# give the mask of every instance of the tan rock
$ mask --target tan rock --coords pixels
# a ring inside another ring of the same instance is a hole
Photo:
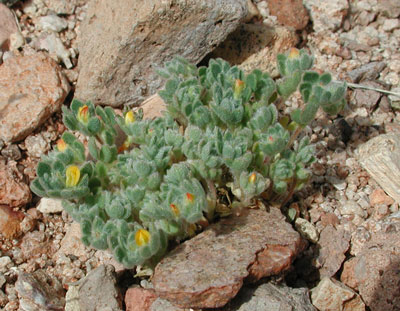
[[[145,289],[140,287],[131,287],[126,291],[125,298],[126,311],[150,311],[151,306],[157,298],[153,290],[149,289]]]
[[[285,26],[291,27],[297,30],[300,30],[305,28],[309,21],[309,16],[307,11],[303,5],[303,0],[268,0],[268,7],[271,15],[276,16],[279,23]]]
[[[400,202],[400,136],[393,133],[389,134],[383,134],[375,137],[362,145],[358,148],[358,159],[363,167],[382,188],[385,192],[391,196],[395,201]]]
[[[32,197],[31,192],[28,185],[23,181],[23,176],[17,169],[15,161],[10,161],[6,162],[4,159],[0,158],[0,204],[8,205],[10,207],[18,207],[23,206],[30,202]]]
[[[379,205],[381,204],[386,205],[388,206],[393,204],[394,202],[394,200],[390,197],[381,189],[375,189],[371,194],[369,198],[370,200],[370,204],[373,206]]]
[[[250,24],[242,25],[234,32],[217,48],[209,56],[215,59],[219,57],[224,59],[232,65],[237,65],[243,70],[248,73],[256,68],[269,73],[274,77],[278,77],[278,72],[276,66],[276,56],[280,53],[284,53],[297,44],[298,38],[295,32],[283,27],[272,28],[264,25]]]
[[[64,237],[61,241],[61,245],[59,249],[55,254],[55,259],[62,255],[73,255],[81,259],[87,260],[87,255],[88,251],[87,251],[86,247],[81,240],[81,229],[79,223],[74,222],[69,224],[67,228],[66,233]]]
[[[15,212],[9,207],[5,205],[0,205],[0,232],[5,238],[10,239],[18,236],[21,232],[20,228],[20,224],[24,216],[23,214],[19,212]]]
[[[313,305],[319,310],[334,311],[340,311],[347,310],[345,311],[355,310],[360,311],[365,309],[365,305],[355,292],[343,284],[335,280],[328,277],[324,277],[317,286],[311,290],[311,297]],[[351,306],[354,309],[350,309]]]
[[[237,294],[244,281],[256,281],[263,277],[279,274],[290,266],[297,254],[303,250],[304,242],[299,235],[285,220],[279,209],[271,208],[269,212],[258,210],[246,210],[239,216],[230,217],[210,226],[206,231],[180,245],[166,256],[156,267],[152,280],[156,294],[160,297],[168,300],[175,305],[182,308],[214,308],[223,306]]]
[[[68,83],[57,64],[43,53],[39,53],[32,55],[15,57],[7,59],[0,67],[0,138],[7,142],[12,142],[20,140],[24,138],[40,125],[54,112],[60,109],[61,105],[68,93],[70,88]]]
[[[0,4],[0,51],[4,50],[2,51],[9,50],[10,40],[9,38],[11,34],[16,32],[19,30],[18,29],[14,15],[8,7],[1,3]]]
[[[37,207],[38,210],[42,213],[52,214],[53,213],[59,213],[63,211],[62,202],[61,204],[61,199],[46,198],[42,198],[40,201],[38,206]]]
[[[154,70],[158,66],[163,66],[164,62],[178,55],[184,56],[191,62],[196,63],[200,61],[248,16],[247,0],[216,0],[200,1],[194,0],[177,2],[172,0],[162,1],[151,0],[147,1],[127,0],[123,1],[105,1],[95,0],[90,2],[85,20],[80,27],[81,33],[79,40],[79,65],[80,71],[75,96],[82,101],[90,100],[96,103],[118,106],[125,104],[137,105],[146,97],[155,93],[164,83]]]

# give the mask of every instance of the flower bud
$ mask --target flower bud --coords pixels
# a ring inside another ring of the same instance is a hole
[[[150,232],[144,229],[140,229],[136,232],[135,237],[135,241],[136,243],[139,247],[147,245],[149,242],[151,237]]]
[[[81,122],[85,124],[89,123],[88,122],[89,116],[89,107],[87,105],[83,105],[85,106],[80,107],[78,111],[77,119]]]
[[[254,171],[249,177],[248,182],[253,184],[256,180],[256,174]]]
[[[132,111],[128,111],[125,115],[125,124],[127,125],[133,123],[135,121],[135,117],[133,112]]]
[[[290,51],[289,56],[287,56],[291,59],[298,58],[300,54],[299,50],[295,48],[292,48]]]
[[[175,215],[175,216],[179,216],[180,212],[176,205],[174,204],[170,204],[170,207],[173,212]]]
[[[194,195],[190,193],[186,193],[186,199],[189,203],[193,203],[195,199],[195,196]]]
[[[245,86],[245,82],[239,79],[237,79],[235,80],[234,91],[234,97],[237,98],[240,96]]]
[[[77,185],[79,181],[80,177],[80,170],[78,166],[72,165],[66,169],[66,187],[73,187]]]
[[[63,152],[66,150],[67,146],[67,145],[63,139],[59,139],[57,142],[57,145],[58,151]]]

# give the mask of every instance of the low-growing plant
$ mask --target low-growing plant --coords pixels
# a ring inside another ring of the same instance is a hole
[[[231,206],[241,208],[251,205],[259,197],[280,199],[284,201],[305,184],[310,177],[309,166],[314,161],[313,150],[307,137],[298,139],[299,132],[313,120],[319,107],[331,115],[337,113],[345,104],[346,84],[332,81],[331,74],[310,71],[314,59],[303,50],[292,49],[288,55],[278,55],[278,68],[282,78],[276,82],[266,73],[256,70],[247,75],[236,66],[231,66],[222,59],[210,60],[209,66],[199,68],[180,57],[166,63],[165,68],[159,70],[159,74],[167,80],[165,87],[159,94],[166,103],[166,111],[163,116],[152,120],[144,119],[142,110],[125,112],[123,117],[115,114],[112,108],[99,106],[74,100],[70,109],[63,107],[63,121],[68,128],[88,136],[87,151],[82,143],[70,132],[65,132],[54,150],[42,158],[37,168],[37,177],[31,184],[32,191],[43,197],[62,198],[65,210],[81,225],[83,243],[98,249],[110,249],[118,261],[127,267],[156,263],[165,253],[169,240],[182,240],[195,234],[198,225],[212,221],[221,211],[218,190],[223,188],[233,199]],[[275,103],[287,98],[297,90],[301,92],[305,108],[294,110],[290,116],[280,117]],[[120,131],[126,136],[122,144],[117,143]]]

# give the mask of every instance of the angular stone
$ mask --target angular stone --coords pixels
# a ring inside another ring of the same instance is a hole
[[[32,195],[28,185],[23,181],[23,177],[16,167],[16,162],[12,161],[6,162],[4,159],[0,158],[0,204],[7,205],[10,207],[19,207],[25,205],[31,201]]]
[[[61,241],[61,245],[58,251],[54,255],[54,259],[56,260],[62,255],[73,255],[83,260],[87,260],[87,254],[88,252],[86,247],[81,240],[81,229],[79,223],[73,222],[67,227],[65,236]]]
[[[322,33],[328,31],[334,31],[338,29],[342,24],[344,17],[348,14],[349,4],[347,0],[333,0],[326,2],[322,6],[320,0],[304,0],[303,2],[305,6],[309,11],[315,32]]]
[[[280,310],[312,311],[316,311],[309,298],[309,290],[304,288],[291,288],[284,285],[275,285],[270,283],[266,283],[255,288],[247,287],[243,287],[237,296],[229,303],[224,307],[214,311],[253,311]]]
[[[383,134],[373,138],[359,147],[357,156],[359,161],[363,167],[382,188],[385,192],[391,196],[395,201],[400,202],[400,136],[392,133],[390,134]]]
[[[9,39],[10,35],[18,31],[18,29],[14,15],[8,7],[1,3],[0,4],[0,51],[3,50],[8,50],[9,48],[10,41]]]
[[[286,26],[291,27],[297,30],[304,29],[307,25],[309,21],[309,17],[308,13],[303,4],[303,0],[268,0],[268,7],[271,15],[276,16],[279,23]]]
[[[28,260],[38,258],[43,254],[47,254],[45,255],[50,256],[54,253],[54,248],[52,248],[52,245],[45,233],[40,231],[32,231],[34,232],[29,232],[24,235],[22,239],[21,248],[21,256],[24,260]]]
[[[79,286],[79,304],[81,310],[90,311],[104,310],[111,311],[122,311],[122,297],[116,285],[116,277],[114,267],[110,265],[102,265],[93,270],[84,278],[77,282]]]
[[[202,233],[180,245],[166,256],[157,266],[152,279],[156,293],[160,297],[168,300],[177,306],[185,308],[214,308],[223,306],[237,294],[244,281],[256,281],[264,277],[279,274],[290,266],[297,254],[303,250],[304,242],[298,233],[293,230],[279,210],[271,207],[268,212],[260,210],[251,210],[247,209],[239,216],[233,216],[212,225]]]
[[[19,212],[14,212],[9,206],[0,204],[0,232],[5,238],[9,239],[14,238],[21,234],[21,231],[20,224],[24,217],[23,213]]]
[[[305,219],[301,218],[297,218],[295,222],[295,226],[297,231],[304,237],[308,240],[314,243],[318,241],[319,236],[317,231],[314,225]]]
[[[33,55],[8,58],[0,67],[0,138],[7,142],[12,142],[20,140],[24,138],[40,125],[54,112],[60,109],[61,105],[68,93],[70,88],[68,83],[57,64],[43,53],[38,53]]]
[[[356,106],[359,107],[366,107],[369,112],[372,112],[376,107],[382,95],[378,92],[371,90],[359,89],[354,90],[354,91],[352,96]],[[381,88],[383,87],[379,84],[373,81],[365,81],[361,84],[368,87],[377,88]]]
[[[350,234],[340,230],[335,229],[332,225],[327,225],[320,234],[320,238],[318,242],[319,250],[319,254],[317,258],[317,261],[321,268],[319,270],[321,277],[325,276],[330,277],[336,274],[336,273],[340,268],[343,262],[346,258],[345,254],[349,248],[350,244]]]
[[[381,189],[375,189],[371,194],[369,197],[371,206],[374,206],[382,204],[388,206],[393,204],[394,202],[394,200],[390,197]]]
[[[118,106],[125,104],[138,104],[146,97],[155,93],[163,85],[163,81],[155,72],[156,67],[163,66],[165,61],[169,60],[178,54],[197,64],[202,59],[246,18],[248,11],[246,0],[171,1],[139,1],[135,0],[105,1],[95,0],[90,2],[85,20],[80,27],[81,33],[79,39],[79,63],[80,71],[75,96],[82,101],[90,100],[96,103]]]
[[[126,306],[126,311],[149,311],[153,303],[157,298],[153,290],[149,289],[142,288],[137,286],[129,288],[126,292],[124,301]]]
[[[215,58],[219,57],[224,59],[232,65],[237,65],[248,74],[256,68],[269,73],[273,77],[279,77],[276,65],[276,58],[279,53],[284,53],[297,44],[299,39],[295,32],[283,27],[272,28],[264,25],[252,24],[243,24],[234,32],[208,56]]]
[[[327,278],[329,277],[324,277],[317,286],[311,290],[311,297],[313,305],[319,310],[346,311],[365,311],[365,305],[360,298],[354,291],[343,284],[333,279]]]
[[[348,76],[353,83],[357,83],[363,80],[375,80],[379,75],[382,70],[386,67],[386,63],[384,62],[371,62],[367,64],[366,64],[347,73]]]
[[[37,207],[38,210],[42,213],[52,214],[53,213],[59,213],[63,211],[62,202],[61,204],[61,199],[43,198],[40,201],[38,206]]]
[[[63,310],[65,303],[64,297],[65,293],[61,283],[54,277],[47,274],[42,270],[37,270],[31,274],[23,272],[20,272],[15,287],[19,297],[20,309],[27,311],[42,311]]]

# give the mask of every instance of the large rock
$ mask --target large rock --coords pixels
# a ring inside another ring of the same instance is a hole
[[[183,56],[193,63],[197,63],[232,32],[246,18],[248,11],[246,0],[201,0],[179,1],[175,0],[159,1],[152,0],[146,1],[129,0],[109,1],[94,0],[90,2],[86,18],[80,27],[81,33],[79,40],[79,62],[80,74],[77,82],[76,97],[82,100],[90,100],[96,103],[118,106],[125,104],[137,104],[149,95],[153,94],[162,86],[163,82],[156,74],[155,68],[177,55]]]
[[[353,258],[344,264],[341,280],[347,285],[359,291],[360,295],[371,311],[394,311],[399,310],[400,302],[400,275],[399,271],[400,253],[400,214],[399,212],[381,221],[376,225],[382,229],[377,232],[371,234],[371,239],[365,243],[360,252]]]
[[[268,6],[270,14],[277,17],[278,22],[286,26],[291,27],[297,30],[304,29],[307,25],[309,21],[309,17],[308,13],[303,4],[303,0],[268,0]]]
[[[0,67],[0,138],[7,142],[12,142],[20,140],[24,138],[40,125],[54,112],[59,110],[70,89],[70,87],[59,66],[50,58],[43,53],[39,53],[32,55],[8,58]]]
[[[160,297],[168,300],[179,307],[188,308],[214,308],[223,306],[238,293],[244,281],[255,281],[267,276],[276,275],[289,268],[297,254],[303,250],[304,243],[299,234],[292,229],[291,225],[285,222],[285,218],[277,208],[271,208],[269,212],[258,210],[246,210],[239,216],[234,216],[212,225],[205,231],[182,244],[170,253],[157,265],[152,279],[156,293]]]
[[[16,161],[9,161],[7,162],[4,158],[0,158],[0,204],[8,205],[10,207],[18,207],[23,206],[30,202],[32,197],[31,192],[27,184],[23,180],[23,175],[19,171],[16,166]],[[0,136],[1,134],[1,128],[0,130]]]
[[[0,3],[0,51],[3,50],[7,50],[9,49],[10,39],[9,40],[10,35],[18,31],[18,29],[15,18],[13,14],[10,9],[5,6],[4,4]]]

